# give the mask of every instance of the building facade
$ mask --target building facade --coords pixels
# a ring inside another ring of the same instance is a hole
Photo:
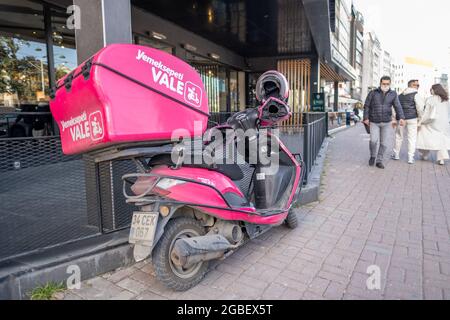
[[[381,70],[382,76],[388,76],[392,78],[393,76],[392,63],[392,59],[391,55],[388,51],[384,50],[382,52],[381,66]]]
[[[357,100],[362,100],[363,70],[364,42],[364,18],[362,14],[352,5],[351,24],[351,30],[350,61],[351,65],[355,68],[357,79],[351,83],[351,97]]]
[[[405,89],[407,85],[407,81],[405,78],[405,67],[402,59],[393,58],[392,61],[391,67],[392,73],[392,86],[394,90],[398,93],[400,93]]]
[[[349,105],[347,102],[352,94],[352,83],[358,80],[358,74],[352,61],[352,3],[348,0],[329,0],[330,9],[331,33],[331,45],[332,59],[341,65],[346,74],[340,74],[339,77],[329,78],[322,78],[322,86],[324,89],[326,102],[328,101],[329,110],[338,111],[345,110]]]
[[[379,40],[374,32],[367,32],[365,35],[364,44],[363,67],[363,76],[362,95],[362,99],[365,100],[370,90],[379,86],[379,82],[382,75],[381,63],[382,54],[381,45]]]

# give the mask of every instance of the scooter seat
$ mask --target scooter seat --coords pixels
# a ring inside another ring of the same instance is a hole
[[[207,168],[210,170],[216,171],[221,173],[228,177],[232,180],[235,181],[239,181],[243,179],[244,175],[239,165],[235,164],[223,164],[219,165],[215,165],[217,166],[214,168]]]
[[[243,179],[244,175],[242,170],[239,165],[235,164],[221,164],[211,165],[203,163],[201,164],[182,164],[186,167],[197,168],[202,168],[207,169],[212,171],[216,171],[228,177],[234,181],[239,181]],[[152,157],[148,163],[149,166],[164,165],[174,166],[175,165],[171,159],[171,155],[166,154],[163,154]]]

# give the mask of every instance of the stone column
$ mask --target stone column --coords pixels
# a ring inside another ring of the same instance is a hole
[[[117,43],[132,43],[131,14],[131,7],[130,0],[74,0],[74,5],[78,6],[80,10],[80,28],[75,30],[78,63],[81,63],[87,59],[96,52],[108,44]]]
[[[80,27],[75,29],[75,33],[78,64],[82,63],[98,51],[109,44],[118,43],[132,43],[131,12],[131,7],[130,0],[74,0],[73,4],[79,8],[80,18]],[[120,202],[122,195],[113,187],[118,183],[117,174],[112,163],[95,163],[92,157],[86,155],[83,157],[85,164],[85,184],[86,190],[88,223],[99,228],[100,232],[113,230],[117,228],[116,219],[117,210],[115,210],[115,203]]]

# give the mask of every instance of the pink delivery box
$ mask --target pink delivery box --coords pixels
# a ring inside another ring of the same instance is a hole
[[[174,132],[179,132],[184,136],[201,136],[206,131],[209,114],[207,96],[199,74],[188,64],[168,53],[147,47],[125,44],[114,44],[104,48],[59,81],[53,91],[50,105],[53,116],[59,127],[64,154],[77,154],[108,147],[112,145],[137,142],[166,143],[170,141]]]

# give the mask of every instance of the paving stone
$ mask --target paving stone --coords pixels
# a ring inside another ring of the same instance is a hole
[[[110,297],[111,300],[130,300],[136,297],[136,294],[126,290],[121,291],[121,292]]]
[[[135,297],[135,300],[166,300],[168,299],[164,297],[156,294],[150,291],[144,291]]]
[[[61,300],[84,300],[81,297],[71,292],[67,292],[69,293],[65,293],[63,297],[62,296]]]
[[[277,283],[271,283],[265,290],[263,293],[261,298],[267,300],[277,300],[281,298],[284,293],[287,289],[287,286]]]
[[[313,279],[308,287],[308,291],[311,292],[315,293],[320,296],[324,296],[323,295],[327,289],[330,283],[330,280],[321,278],[319,277],[317,277]]]
[[[337,300],[341,300],[343,297],[345,293],[346,285],[337,282],[331,281],[323,295],[326,299]]]
[[[97,287],[86,284],[82,285],[80,289],[73,290],[73,293],[85,300],[109,300],[123,292],[123,288],[117,286],[110,282],[110,285],[106,286],[102,284]],[[100,284],[100,281],[90,281],[95,285]]]
[[[129,277],[122,280],[117,283],[117,286],[132,292],[136,294],[139,294],[147,289],[147,286],[138,281],[133,279]]]
[[[115,283],[120,281],[128,277],[134,272],[136,271],[136,268],[134,267],[127,267],[129,268],[122,269],[110,274],[110,275],[107,276],[106,279]]]

